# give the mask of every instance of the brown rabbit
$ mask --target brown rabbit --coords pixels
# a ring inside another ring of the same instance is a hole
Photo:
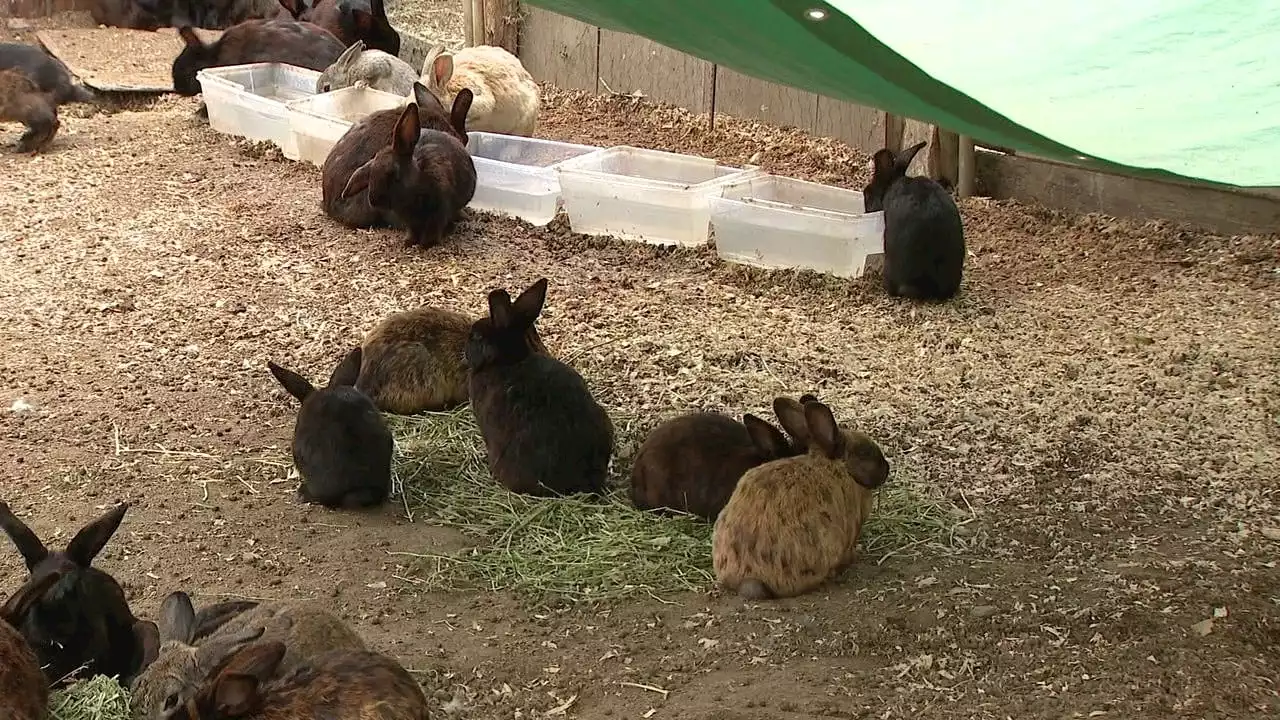
[[[787,433],[804,439],[809,448],[807,455],[773,461],[747,471],[715,523],[712,542],[713,565],[719,584],[751,600],[796,596],[816,588],[851,564],[863,524],[871,511],[872,492],[887,480],[890,468],[878,445],[864,434],[839,428],[828,407],[815,399],[802,404],[783,396],[774,400],[775,411]]]
[[[399,720],[429,720],[428,705],[421,688],[408,672],[392,659],[372,651],[337,651],[325,654],[306,666],[282,675],[279,669],[286,647],[280,642],[258,642],[243,649],[228,659],[214,676],[205,681],[193,698],[177,708],[166,720],[309,720],[316,718]]]
[[[177,95],[194,96],[202,92],[197,73],[208,68],[262,62],[284,63],[321,72],[335,61],[346,48],[329,32],[311,23],[281,17],[269,20],[257,19],[237,24],[227,30],[214,42],[206,44],[191,27],[180,27],[178,33],[186,45],[171,65],[173,84]]]
[[[350,228],[394,227],[398,221],[390,211],[375,208],[370,204],[367,191],[347,197],[343,195],[353,174],[372,159],[382,149],[389,146],[394,131],[403,111],[401,107],[372,113],[353,125],[336,143],[322,166],[322,209],[327,215]],[[417,104],[420,126],[424,129],[436,130],[451,134],[465,145],[467,138],[465,120],[467,108],[460,103],[455,104],[453,113],[448,112],[422,83],[414,83],[414,99]]]
[[[634,506],[642,510],[676,511],[689,513],[713,522],[729,499],[743,473],[752,468],[775,459],[794,456],[807,451],[802,439],[794,438],[790,441],[771,424],[752,414],[745,414],[741,423],[720,413],[700,412],[676,417],[661,424],[648,435],[638,451],[633,464],[631,496]],[[800,402],[816,399],[811,395],[803,395]]]
[[[28,579],[8,600],[0,612],[0,700],[0,716],[7,720],[41,720],[46,713],[48,702],[48,684],[36,656],[17,628],[31,606],[61,578],[61,572],[54,570]]]
[[[0,122],[20,122],[28,128],[16,145],[19,152],[34,154],[48,148],[60,126],[56,105],[47,94],[41,92],[34,82],[20,71],[11,69],[0,69]]]
[[[473,161],[464,144],[450,133],[421,129],[417,103],[410,103],[403,109],[390,138],[390,144],[382,148],[366,163],[352,173],[342,193],[343,199],[364,194],[369,205],[389,214],[397,224],[408,228],[408,244],[429,248],[438,245],[473,197],[477,183],[477,173]],[[470,106],[470,92],[464,89],[455,100],[454,114],[459,113],[459,106]]]
[[[252,628],[262,628],[261,641],[281,641],[288,647],[282,665],[286,672],[329,651],[338,650],[356,651],[366,649],[363,640],[342,620],[316,603],[305,601],[281,601],[264,603],[229,620],[220,628],[209,636],[205,642],[219,642],[247,631]]]
[[[197,643],[196,637],[198,622],[190,597],[186,593],[179,591],[170,594],[162,603],[159,630],[162,642],[157,659],[134,680],[131,689],[131,703],[134,717],[140,720],[157,720],[193,695],[203,679],[227,657],[263,634],[265,628],[261,625],[242,628],[234,632],[219,633],[219,637]]]

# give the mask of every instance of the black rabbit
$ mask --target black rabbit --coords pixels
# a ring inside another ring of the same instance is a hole
[[[285,389],[302,403],[294,428],[292,456],[302,480],[297,492],[300,500],[332,508],[341,507],[350,509],[378,505],[389,496],[391,484],[391,468],[394,440],[379,410],[369,397],[353,387],[358,377],[363,351],[355,347],[335,368],[325,389],[317,389],[302,376],[268,361],[270,371]]]
[[[128,509],[128,503],[119,505],[79,530],[63,552],[51,552],[28,526],[15,516],[7,504],[0,502],[0,527],[10,538],[23,557],[31,577],[57,572],[62,576],[23,616],[18,628],[38,657],[49,681],[55,683],[74,678],[98,675],[117,676],[127,683],[157,656],[159,645],[159,633],[155,623],[136,619],[128,606],[123,589],[111,575],[90,565],[119,527]]]
[[[570,366],[536,349],[531,331],[545,301],[548,281],[542,278],[512,302],[506,290],[493,290],[488,294],[489,315],[474,322],[465,349],[472,408],[487,449],[489,469],[495,478],[510,490],[531,495],[598,493],[604,486],[613,444],[613,426],[605,410],[595,401],[582,377]]]
[[[89,103],[95,101],[96,96],[82,85],[75,83],[65,65],[39,47],[23,43],[0,43],[0,69],[9,69],[18,71],[27,76],[40,92],[44,94],[49,102],[55,106],[68,103]]]
[[[172,64],[172,78],[176,94],[192,97],[202,92],[197,73],[206,68],[263,62],[277,62],[322,71],[335,61],[346,48],[331,33],[316,25],[283,17],[249,20],[230,27],[214,42],[207,44],[189,27],[182,27],[177,31],[186,45]]]
[[[886,293],[922,300],[946,300],[956,295],[960,287],[966,251],[961,215],[952,197],[938,182],[926,177],[907,177],[906,173],[915,156],[927,143],[921,142],[896,154],[887,149],[878,150],[873,157],[873,177],[864,190],[865,212],[885,211],[883,279]]]

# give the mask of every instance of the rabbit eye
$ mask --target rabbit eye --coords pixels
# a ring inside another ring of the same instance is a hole
[[[177,694],[171,694],[164,699],[164,711],[170,711],[178,705],[179,699]]]

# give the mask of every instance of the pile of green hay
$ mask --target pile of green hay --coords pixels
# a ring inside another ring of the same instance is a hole
[[[97,676],[53,693],[50,698],[49,716],[50,720],[129,720],[131,716],[127,692],[112,678]]]
[[[714,580],[711,565],[711,525],[687,516],[664,517],[632,508],[624,490],[616,490],[602,500],[578,497],[565,499],[533,498],[508,492],[488,472],[483,441],[468,407],[451,412],[388,418],[397,439],[396,478],[405,508],[416,521],[454,528],[477,540],[477,546],[452,555],[421,555],[417,570],[428,588],[448,590],[478,589],[507,590],[535,599],[595,600],[637,595],[706,590]],[[925,544],[945,543],[958,519],[957,510],[945,501],[923,497],[898,477],[879,492],[876,510],[863,535],[864,552],[878,556]],[[615,463],[612,486],[625,488],[630,470]],[[625,434],[626,422],[620,422],[620,435]]]

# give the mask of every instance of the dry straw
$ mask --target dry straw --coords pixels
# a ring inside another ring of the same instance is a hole
[[[655,596],[676,592],[706,590],[712,583],[709,524],[686,516],[662,517],[632,509],[623,490],[615,490],[603,499],[572,498],[562,499],[533,498],[508,492],[492,479],[486,467],[484,446],[469,408],[452,412],[390,418],[397,440],[396,476],[405,507],[417,521],[454,528],[474,539],[478,545],[453,555],[419,555],[418,571],[427,588],[450,590],[480,589],[509,590],[533,600],[595,600],[645,594]],[[960,516],[954,506],[939,499],[927,499],[897,472],[895,481],[881,491],[875,515],[864,536],[864,548],[871,555],[894,554],[913,547],[949,543]],[[628,468],[614,465],[614,487],[625,487]],[[623,437],[620,444],[635,447],[635,439]],[[624,429],[629,424],[615,415],[615,424]]]
[[[53,693],[50,699],[50,710],[49,717],[53,720],[128,720],[130,716],[129,700],[126,692],[114,679],[102,676],[98,676],[78,683],[63,690]]]

